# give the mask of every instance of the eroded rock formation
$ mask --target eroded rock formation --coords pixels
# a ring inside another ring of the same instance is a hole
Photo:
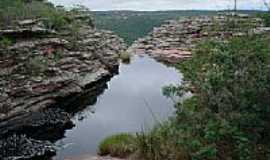
[[[241,36],[247,34],[258,34],[270,31],[270,28],[264,27],[262,20],[248,15],[242,14],[222,14],[215,16],[206,16],[183,18],[179,20],[174,20],[168,21],[160,27],[155,28],[149,35],[144,38],[138,40],[129,48],[128,52],[132,53],[141,54],[147,54],[155,58],[155,59],[169,63],[176,63],[184,59],[188,58],[192,56],[192,49],[193,51],[198,43],[208,39],[225,40],[230,37]]]
[[[96,94],[100,93],[96,87],[98,83],[103,83],[117,72],[119,63],[118,58],[120,53],[125,50],[125,46],[122,40],[108,31],[99,31],[92,27],[85,25],[81,26],[76,33],[65,31],[59,32],[45,28],[41,20],[25,20],[18,23],[17,27],[0,31],[0,36],[10,39],[12,44],[0,47],[0,75],[1,79],[0,84],[0,137],[4,138],[0,143],[0,149],[5,147],[5,152],[0,152],[0,157],[4,159],[16,159],[16,157],[29,158],[45,154],[50,143],[42,143],[41,139],[46,139],[40,133],[50,128],[64,129],[70,127],[70,106],[76,111],[77,104],[72,102],[78,97],[86,93],[90,90]],[[16,152],[17,148],[6,148],[7,146],[22,146],[21,141],[26,142],[27,148],[21,148],[22,152]],[[21,142],[17,144],[9,145],[10,141],[15,138],[14,143]],[[14,133],[19,134],[9,138]],[[29,150],[34,151],[27,155]],[[68,108],[64,108],[72,103]],[[22,137],[21,134],[27,135]],[[39,151],[36,147],[40,147]],[[98,95],[91,95],[94,97]],[[68,104],[64,102],[71,102]],[[12,149],[16,155],[11,151]],[[31,139],[35,138],[39,140]]]

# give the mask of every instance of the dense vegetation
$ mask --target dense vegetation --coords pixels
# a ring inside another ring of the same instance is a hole
[[[266,36],[251,36],[253,37],[235,38],[226,43],[224,42],[208,42],[199,46],[197,51],[192,59],[178,66],[180,70],[184,73],[185,79],[188,83],[188,87],[182,87],[173,86],[163,89],[166,96],[180,96],[191,87],[195,96],[176,105],[177,111],[176,118],[156,128],[149,134],[139,136],[140,144],[139,148],[141,155],[147,159],[163,159],[167,157],[174,160],[187,159],[199,160],[212,159],[225,159],[246,160],[250,159],[265,160],[269,159],[270,146],[269,142],[270,138],[269,130],[270,120],[269,116],[270,110],[270,82],[270,38]]]
[[[226,42],[207,41],[199,45],[192,59],[178,65],[177,68],[183,72],[185,79],[185,85],[164,87],[164,94],[169,97],[181,96],[188,91],[194,92],[192,97],[175,105],[177,110],[175,117],[164,123],[157,125],[152,131],[138,134],[135,141],[136,153],[140,158],[148,160],[220,160],[224,159],[243,160],[268,160],[270,157],[270,116],[270,44],[270,35],[256,36],[247,36],[240,38],[234,38]]]
[[[266,26],[270,27],[270,14],[268,13],[263,13],[259,14],[259,17],[263,19],[265,24],[266,24]]]

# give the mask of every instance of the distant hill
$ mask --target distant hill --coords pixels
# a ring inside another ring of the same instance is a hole
[[[127,44],[130,44],[137,39],[144,36],[151,31],[153,27],[160,26],[164,21],[172,19],[178,19],[184,16],[188,16],[209,15],[213,15],[219,12],[215,11],[193,10],[186,11],[96,11],[92,13],[94,13],[95,21],[97,28],[109,30],[113,31],[125,40]],[[246,13],[250,13],[252,14],[258,11],[240,11]]]

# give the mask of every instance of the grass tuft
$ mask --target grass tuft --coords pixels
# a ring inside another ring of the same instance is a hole
[[[135,145],[135,138],[133,135],[125,133],[120,133],[122,134],[115,135],[108,137],[101,142],[99,146],[99,155],[105,156],[103,155],[109,155],[115,157],[119,157],[124,158],[132,154],[136,150]]]

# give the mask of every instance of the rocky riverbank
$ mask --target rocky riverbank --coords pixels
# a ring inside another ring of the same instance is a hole
[[[90,92],[93,99],[105,89],[107,80],[118,72],[119,60],[118,62],[119,54],[125,50],[125,45],[121,39],[107,31],[99,31],[90,25],[85,25],[79,26],[75,32],[65,30],[61,31],[57,31],[46,28],[42,19],[31,19],[20,21],[16,27],[12,27],[0,30],[0,36],[9,43],[2,44],[0,51],[0,75],[1,79],[0,84],[0,138],[0,157],[5,160],[14,159],[27,159],[48,154],[55,153],[55,148],[51,142],[45,141],[48,139],[54,139],[56,136],[48,138],[55,129],[64,132],[64,129],[72,127],[70,119],[72,114],[72,108],[77,111],[79,106],[75,98]],[[58,131],[56,137],[61,136]]]
[[[136,41],[129,49],[128,52],[138,54],[145,54],[145,53],[158,60],[169,63],[176,63],[184,59],[190,58],[192,56],[192,52],[196,47],[197,44],[204,41],[210,39],[219,40],[225,40],[231,37],[240,36],[248,34],[259,34],[265,32],[269,32],[270,28],[264,27],[263,21],[258,18],[243,14],[235,14],[231,13],[229,14],[222,14],[215,16],[202,16],[196,17],[182,18],[179,20],[172,20],[168,21],[160,27],[156,27],[149,35]]]

